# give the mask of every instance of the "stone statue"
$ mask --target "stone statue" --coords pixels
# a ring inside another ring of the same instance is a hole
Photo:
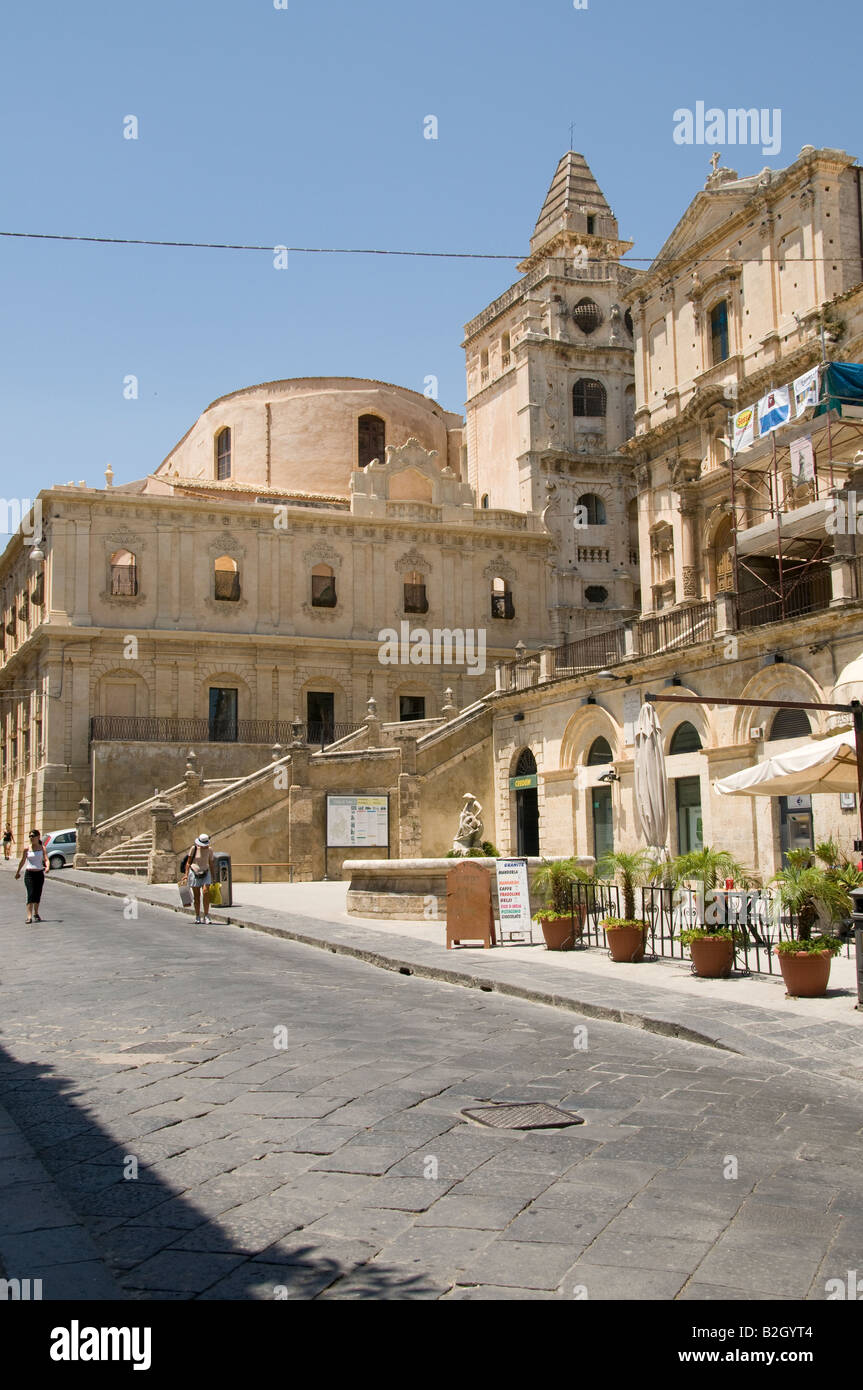
[[[458,831],[453,843],[453,850],[456,855],[465,856],[469,850],[480,846],[482,840],[483,824],[481,817],[482,807],[478,800],[470,793],[465,793],[463,806],[460,813]]]

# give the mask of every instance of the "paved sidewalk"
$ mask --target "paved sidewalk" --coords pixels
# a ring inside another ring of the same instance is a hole
[[[753,977],[719,981],[698,981],[681,962],[660,961],[631,966],[616,965],[600,950],[550,954],[541,946],[508,946],[490,951],[471,948],[445,950],[442,923],[382,922],[349,916],[342,910],[347,884],[337,883],[235,885],[236,905],[212,912],[213,920],[267,933],[363,960],[380,967],[477,989],[497,992],[726,1049],[747,1056],[799,1066],[826,1076],[863,1081],[863,1013],[856,1010],[855,962],[841,957],[834,961],[830,994],[823,1000],[787,999],[781,978]],[[171,908],[191,920],[190,913],[180,908],[175,885],[146,885],[140,879],[68,870],[52,881]]]

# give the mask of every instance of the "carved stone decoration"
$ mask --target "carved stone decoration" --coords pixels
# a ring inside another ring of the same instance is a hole
[[[322,542],[308,548],[303,554],[302,560],[305,567],[309,569],[318,564],[327,564],[335,570],[341,569],[343,562],[342,555],[332,547]]]
[[[689,566],[684,566],[682,571],[683,589],[683,594],[684,598],[698,598],[697,570],[693,567]]]
[[[497,556],[483,569],[483,577],[488,579],[501,578],[511,582],[517,579],[517,572],[506,560],[502,553],[498,552]]]
[[[227,555],[239,563],[244,557],[246,553],[246,548],[232,533],[226,530],[212,542],[208,545],[208,553],[212,562],[223,555]]]
[[[399,573],[411,572],[415,571],[425,574],[433,572],[433,566],[417,549],[411,549],[401,556],[395,563],[394,568]]]

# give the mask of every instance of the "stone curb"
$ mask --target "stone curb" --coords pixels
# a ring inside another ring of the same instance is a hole
[[[413,955],[404,955],[402,946],[386,952],[340,940],[338,933],[345,929],[336,923],[321,923],[316,932],[282,926],[259,920],[252,909],[242,916],[234,915],[230,909],[212,909],[219,924],[232,925],[353,958],[375,967],[481,991],[501,994],[591,1017],[749,1057],[765,1058],[792,1066],[804,1060],[782,1047],[757,1047],[761,1040],[736,1027],[717,1022],[708,1029],[628,1004],[623,1006],[601,1004],[589,999],[497,978],[493,975],[477,973],[475,963],[463,969],[447,967],[417,958],[429,943],[415,942]],[[68,885],[115,897],[134,896],[138,901],[188,918],[188,910],[136,889],[133,881],[127,889],[84,880],[79,870],[60,879]],[[742,1006],[756,1014],[760,1011],[752,1006]],[[310,919],[296,918],[311,927]],[[863,1079],[861,1071],[851,1079]],[[835,1061],[830,1069],[836,1075]]]

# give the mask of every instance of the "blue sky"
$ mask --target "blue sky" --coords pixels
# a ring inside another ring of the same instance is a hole
[[[827,12],[801,0],[729,0],[717,9],[682,0],[589,0],[585,11],[566,0],[368,0],[292,0],[280,11],[269,0],[85,0],[80,4],[8,4],[0,29],[1,230],[241,243],[461,250],[523,254],[556,163],[569,145],[569,123],[638,257],[653,255],[704,180],[712,148],[674,144],[673,112],[697,104],[782,109],[782,150],[771,160],[755,147],[725,149],[722,161],[745,174],[790,163],[804,143],[835,145],[859,156],[859,0],[838,0]],[[0,238],[2,452],[0,484],[6,497],[72,479],[100,486],[109,460],[120,483],[153,469],[210,401],[228,390],[279,377],[340,374],[381,378],[421,390],[428,374],[439,377],[441,404],[461,412],[464,398],[462,325],[515,278],[514,262],[292,255],[287,271],[276,271],[269,253],[95,245]],[[139,399],[124,400],[123,381],[131,373],[139,380]],[[127,115],[139,118],[139,139],[122,138]],[[423,119],[438,117],[438,140],[423,139]]]

